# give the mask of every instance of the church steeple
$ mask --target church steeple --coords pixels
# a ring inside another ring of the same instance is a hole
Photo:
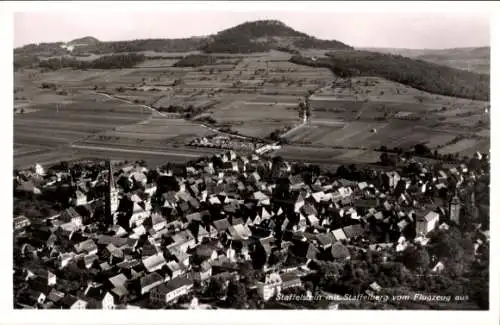
[[[461,203],[458,194],[458,186],[455,186],[455,192],[450,202],[449,209],[449,219],[454,222],[458,225],[460,222]]]
[[[109,225],[115,224],[114,219],[114,215],[118,208],[118,193],[114,179],[113,172],[110,159],[106,161],[106,166],[108,170],[108,189],[106,192],[106,210],[105,223]]]

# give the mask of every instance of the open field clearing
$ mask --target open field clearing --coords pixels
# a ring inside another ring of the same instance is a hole
[[[43,82],[60,84],[77,83],[82,83],[93,80],[98,79],[102,79],[106,77],[110,72],[105,70],[81,70],[65,69],[56,71],[46,72],[40,75],[40,79],[37,80],[38,84]]]
[[[413,115],[420,118],[432,118],[437,119],[441,118],[447,120],[451,116],[462,115],[470,112],[473,114],[480,114],[485,110],[478,107],[474,108],[455,109],[446,115],[442,114],[442,104],[430,103],[423,104],[417,103],[409,103],[393,101],[368,101],[354,100],[338,99],[331,97],[313,96],[310,100],[311,106],[313,110],[313,116],[320,118],[328,118],[328,116],[335,118],[343,117],[348,119],[357,117],[370,119],[383,118],[386,116],[394,118],[404,118],[405,115]]]
[[[277,120],[278,121],[298,121],[298,112],[286,108],[290,105],[280,105],[273,103],[269,103],[265,105],[261,103],[251,103],[233,102],[231,106],[227,106],[223,109],[217,110],[212,114],[213,118],[222,123],[227,122],[238,122],[261,121]]]
[[[355,162],[356,163],[374,163],[378,161],[380,156],[380,152],[365,150],[332,149],[328,148],[312,147],[306,147],[290,145],[287,145],[273,154],[278,155],[287,160],[294,161],[300,161],[321,164],[346,164]]]
[[[305,125],[291,132],[287,136],[287,140],[292,143],[321,143],[321,140],[331,134],[334,130],[343,128],[345,126],[341,125],[324,126],[318,125]]]
[[[344,123],[337,121],[333,121],[330,123],[322,119],[321,121],[310,123],[287,135],[287,139],[290,143],[303,144],[310,144],[331,147],[337,147],[377,149],[384,145],[390,148],[399,147],[405,149],[410,149],[420,143],[425,143],[432,148],[446,144],[455,138],[455,134],[448,133],[419,126],[409,122],[395,122],[391,123],[373,122],[360,122],[360,121]]]
[[[220,98],[219,103],[209,109],[203,116],[209,116],[221,124],[229,123],[232,129],[243,135],[253,137],[267,137],[271,133],[276,130],[287,126],[291,126],[299,122],[299,115],[297,109],[299,101],[302,97],[290,96],[280,96],[258,95],[244,94],[240,95],[234,94],[221,93],[216,97]]]
[[[211,135],[215,133],[208,129],[197,124],[188,122],[181,119],[153,118],[140,123],[119,127],[114,130],[105,131],[88,140],[94,143],[99,142],[109,144],[144,146],[148,145],[161,147],[168,143],[188,143],[192,138]]]
[[[32,128],[20,127],[16,127],[14,134],[14,142],[20,144],[35,144],[39,143],[43,145],[53,145],[55,146],[72,142],[84,137],[88,134],[84,132],[71,130],[56,130],[39,128],[34,132],[32,134]]]
[[[139,105],[123,103],[109,102],[98,102],[87,101],[85,102],[75,102],[67,104],[49,104],[32,106],[40,111],[32,114],[26,115],[26,118],[52,118],[56,120],[59,119],[69,119],[81,116],[84,119],[88,117],[99,118],[106,120],[121,119],[125,118],[131,120],[139,120],[149,113],[144,111]],[[106,114],[106,116],[98,115],[96,114]]]
[[[467,116],[468,115],[462,116],[457,116],[449,118],[448,118],[444,121],[447,123],[455,124],[464,127],[471,127],[479,125],[477,124],[482,122],[485,126],[486,125],[490,122],[490,118],[489,115],[481,114],[473,114],[475,115]]]
[[[29,94],[24,93],[16,98],[27,98],[22,100],[14,100],[14,108],[25,108],[25,112],[27,112],[26,108],[37,109],[32,107],[37,105],[52,104],[69,104],[74,103],[72,96],[64,95],[59,95],[53,92],[40,90],[36,89],[38,90],[28,92]]]
[[[487,125],[490,116],[484,111],[489,105],[485,102],[434,95],[379,78],[352,78],[353,89],[348,89],[325,87],[310,97],[310,103],[312,110],[312,122],[287,137],[293,143],[313,144],[329,146],[376,148],[384,145],[390,148],[398,147],[408,149],[419,143],[425,143],[431,148],[439,148],[440,153],[473,152],[482,148],[488,149],[488,145],[474,140],[447,146],[458,135],[474,134],[475,130],[480,123]],[[339,121],[348,122],[341,129],[338,125]],[[483,136],[489,137],[488,130],[483,130]],[[328,120],[334,120],[333,126],[329,124]]]
[[[490,140],[467,139],[463,139],[453,144],[443,147],[438,151],[444,154],[453,154],[457,153],[461,156],[467,156],[471,157],[476,151],[483,152],[489,152],[490,148]]]
[[[202,156],[211,155],[221,150],[208,148],[196,148],[164,146],[160,148],[151,148],[140,146],[134,146],[109,145],[105,143],[78,143],[73,145],[61,147],[60,149],[52,150],[47,149],[27,152],[27,149],[23,152],[19,150],[23,146],[15,145],[19,152],[14,155],[14,164],[15,168],[26,168],[39,163],[45,166],[53,164],[63,160],[69,160],[89,158],[135,161],[140,160],[145,160],[148,166],[156,166],[166,164],[167,162],[182,163],[195,159]]]
[[[147,60],[137,65],[136,64],[136,68],[141,68],[160,67],[171,67],[179,60],[177,59],[157,59],[153,60]]]
[[[39,147],[35,147],[22,145],[17,145],[19,144],[14,143],[14,147],[13,152],[14,156],[20,156],[31,155],[39,152],[46,151],[46,149],[43,149]]]
[[[303,97],[287,95],[283,95],[277,96],[272,95],[258,94],[260,95],[253,96],[247,99],[242,100],[248,103],[250,102],[267,103],[290,104],[294,104],[297,108],[299,102],[303,101]]]
[[[81,95],[74,98],[87,100],[65,104],[43,104],[34,106],[38,111],[27,114],[17,114],[14,118],[14,144],[25,145],[37,147],[59,147],[87,137],[92,134],[124,125],[136,123],[149,117],[151,111],[146,111],[136,105],[125,104],[96,95]]]
[[[14,157],[14,164],[15,168],[26,168],[39,163],[46,167],[64,160],[68,161],[70,160],[90,158],[98,158],[116,160],[126,160],[130,161],[145,160],[148,166],[154,167],[165,164],[169,162],[178,163],[183,163],[207,155],[212,154],[215,152],[207,153],[206,151],[192,152],[186,152],[176,149],[169,151],[139,150],[108,148],[93,146],[84,146],[76,148],[68,148],[30,155]]]
[[[166,164],[169,162],[174,163],[184,163],[188,161],[196,159],[203,156],[212,155],[218,151],[214,149],[208,150],[191,150],[184,148],[164,148],[160,150],[156,149],[141,149],[140,147],[132,148],[112,146],[108,147],[103,146],[82,144],[71,149],[81,157],[103,157],[107,159],[118,160],[126,160],[130,161],[145,160],[148,166],[154,167]]]
[[[483,129],[480,131],[476,132],[476,135],[480,137],[489,138],[490,136],[490,129]]]
[[[14,167],[22,169],[34,166],[37,163],[44,165],[54,164],[60,161],[66,160],[70,160],[75,159],[81,157],[76,152],[67,148],[57,150],[53,150],[37,152],[33,152],[32,154],[18,155],[14,155]]]
[[[473,109],[482,111],[487,103],[487,102],[445,96],[427,93],[404,85],[381,78],[369,77],[357,77],[351,79],[352,88],[333,87],[326,87],[315,93],[315,96],[323,97],[330,96],[341,98],[344,96],[362,101],[377,102],[382,102],[386,103],[393,102],[409,104],[420,104],[422,109],[428,110],[441,109],[445,106],[447,111],[457,109],[464,110]]]

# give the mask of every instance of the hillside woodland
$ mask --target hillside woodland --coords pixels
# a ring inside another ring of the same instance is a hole
[[[423,49],[419,50],[411,49],[372,48],[365,48],[364,50],[376,52],[395,54],[415,59],[418,59],[454,68],[486,74],[490,74],[490,47],[476,47],[474,48],[462,48],[440,49]]]
[[[146,60],[144,54],[128,53],[125,54],[116,54],[103,56],[90,61],[83,61],[69,57],[53,58],[46,60],[41,60],[39,63],[39,67],[51,70],[56,70],[64,68],[85,69],[113,69],[130,68]]]
[[[407,58],[399,55],[395,55],[364,51],[337,51],[328,53],[326,58],[313,59],[300,56],[293,56],[290,61],[297,64],[319,67],[327,67],[336,75],[342,77],[369,76],[380,77],[412,87],[427,92],[449,96],[479,100],[489,101],[490,95],[490,79],[489,75],[475,73],[443,66],[420,60]]]
[[[321,40],[301,32],[299,32],[279,21],[273,20],[264,20],[262,21],[247,22],[222,31],[213,37],[201,50],[208,53],[241,53],[264,52],[283,47],[305,49],[309,48],[324,49],[342,49],[347,50],[353,48],[336,40]]]

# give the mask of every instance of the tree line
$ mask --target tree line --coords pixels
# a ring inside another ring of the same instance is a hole
[[[136,52],[154,51],[155,52],[188,52],[197,50],[206,41],[202,38],[184,38],[182,39],[148,39],[124,41],[102,42],[76,47],[73,52],[76,53],[87,53],[102,54],[113,53]]]
[[[46,68],[52,70],[56,70],[64,68],[83,69],[112,69],[131,68],[140,63],[145,61],[145,57],[143,54],[131,53],[125,54],[116,54],[103,56],[91,61],[85,61],[67,57],[55,58],[40,61],[38,65],[42,68]]]

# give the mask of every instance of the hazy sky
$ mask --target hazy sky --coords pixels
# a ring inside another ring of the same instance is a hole
[[[87,12],[78,13],[74,12],[32,12],[14,13],[14,42],[16,47],[31,43],[65,41],[85,36],[93,36],[103,41],[136,39],[143,38],[178,38],[211,34],[246,21],[261,19],[275,19],[280,20],[296,30],[324,39],[335,39],[356,47],[438,48],[488,46],[490,42],[489,14],[469,13],[335,13],[328,12],[308,13],[292,11],[254,12],[193,11],[187,12],[105,12]]]

